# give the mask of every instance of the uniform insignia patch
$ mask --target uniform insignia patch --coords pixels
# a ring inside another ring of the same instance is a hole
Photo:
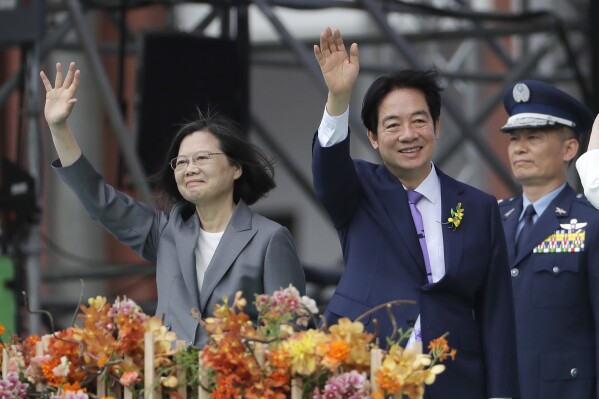
[[[569,224],[560,224],[561,229],[557,230],[539,244],[533,249],[533,253],[559,253],[580,252],[584,252],[585,244],[585,228],[588,223],[579,223],[576,219],[572,219]]]
[[[563,215],[567,213],[565,210],[559,207],[556,207],[555,210],[556,214],[561,215]]]
[[[515,208],[513,208],[511,209],[504,214],[504,217],[508,218],[506,217],[508,217],[514,212]]]

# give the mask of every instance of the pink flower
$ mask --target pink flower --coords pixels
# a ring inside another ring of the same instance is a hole
[[[119,381],[124,387],[129,387],[135,383],[141,381],[139,375],[137,371],[129,371],[124,373],[121,377]]]

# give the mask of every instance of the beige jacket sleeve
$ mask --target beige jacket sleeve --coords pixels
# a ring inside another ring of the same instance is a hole
[[[584,190],[585,195],[587,198],[595,208],[599,209],[599,149],[593,149],[595,150],[590,150],[585,153],[577,160],[576,165]]]

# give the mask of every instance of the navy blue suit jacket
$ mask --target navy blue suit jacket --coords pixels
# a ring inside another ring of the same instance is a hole
[[[599,313],[599,212],[581,195],[577,195],[570,186],[566,186],[538,219],[521,254],[515,257],[515,239],[518,220],[522,210],[522,196],[500,202],[500,206],[508,247],[510,261],[515,309],[519,367],[522,398],[527,399],[599,398],[597,387],[597,348]],[[584,232],[584,250],[580,252],[551,252],[557,241],[564,237],[563,233],[568,231],[574,218],[579,224],[578,236]],[[546,249],[537,249],[539,244]]]
[[[437,169],[441,185],[442,212],[438,221],[446,221],[451,209],[461,202],[465,211],[462,224],[454,231],[448,228],[443,229],[445,276],[433,285],[427,282],[423,258],[404,188],[396,177],[383,165],[351,160],[348,139],[331,147],[322,148],[316,138],[313,144],[313,175],[315,191],[328,212],[339,234],[345,263],[345,270],[325,313],[328,323],[334,323],[340,316],[352,319],[380,304],[397,299],[415,300],[417,304],[393,307],[393,313],[398,328],[409,329],[420,313],[423,345],[449,331],[448,343],[458,351],[455,361],[447,363],[447,369],[427,391],[428,397],[441,398],[479,399],[497,397],[518,397],[517,367],[513,308],[506,246],[496,199],[447,176]],[[367,330],[374,331],[373,319],[377,319],[381,342],[394,331],[386,311],[379,311],[365,321]]]

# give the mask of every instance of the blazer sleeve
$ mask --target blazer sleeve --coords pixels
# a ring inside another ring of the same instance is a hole
[[[517,351],[515,331],[515,319],[509,263],[504,235],[497,203],[492,197],[489,204],[489,224],[491,243],[491,255],[487,277],[478,295],[478,303],[477,316],[480,320],[482,342],[483,358],[486,369],[487,393],[489,398],[520,398],[517,365]]]
[[[341,142],[330,147],[321,147],[316,133],[313,140],[313,148],[312,169],[314,190],[317,196],[329,214],[335,227],[339,228],[348,222],[359,199],[361,188],[359,178],[353,161],[350,155],[349,136]]]
[[[580,177],[584,190],[585,195],[589,201],[595,208],[599,209],[599,149],[589,151],[580,156],[576,163],[576,167]]]
[[[267,247],[264,262],[264,271],[263,275],[264,283],[264,289],[266,293],[272,293],[291,284],[304,296],[306,288],[306,283],[303,269],[295,248],[294,242],[290,233],[285,227],[280,226],[272,235]]]
[[[77,197],[91,218],[97,221],[119,241],[130,247],[143,257],[151,261],[156,261],[157,246],[161,225],[166,223],[166,215],[122,192],[107,184],[102,176],[98,173],[87,159],[82,155],[75,163],[67,167],[62,167],[59,161],[55,161],[52,165],[57,174],[73,192]]]

